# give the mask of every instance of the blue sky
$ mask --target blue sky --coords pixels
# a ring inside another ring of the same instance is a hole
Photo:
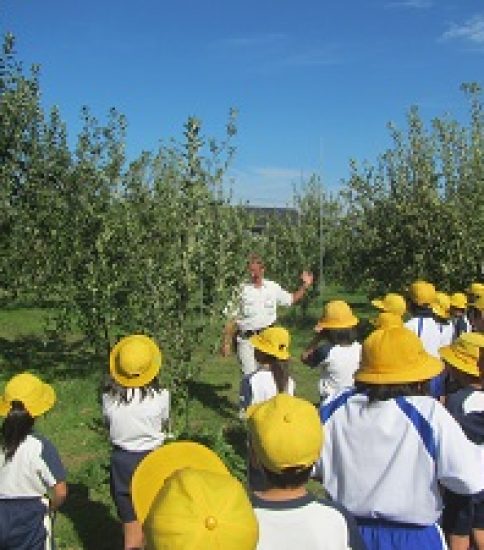
[[[55,0],[3,0],[0,4],[0,29],[15,33],[19,58],[27,64],[38,62],[42,67],[41,86],[45,106],[58,105],[73,141],[80,127],[80,107],[86,104],[101,122],[112,105],[125,114],[128,121],[127,152],[132,160],[143,150],[156,150],[161,139],[181,138],[183,124],[190,114],[202,119],[206,135],[222,138],[230,107],[238,109],[237,153],[230,171],[235,198],[260,205],[282,205],[290,201],[293,185],[313,172],[320,174],[325,185],[334,190],[348,174],[348,159],[373,161],[390,144],[386,124],[391,121],[404,128],[406,111],[413,104],[419,105],[425,120],[448,113],[465,122],[468,105],[458,86],[464,81],[484,81],[484,3],[480,0],[356,0],[346,1],[298,0],[249,0],[123,1],[105,0],[74,2]]]

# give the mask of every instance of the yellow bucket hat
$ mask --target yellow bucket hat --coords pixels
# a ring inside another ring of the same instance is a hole
[[[435,301],[435,296],[436,292],[435,288],[433,284],[422,280],[418,280],[411,284],[409,290],[409,296],[412,302],[420,306],[429,305]]]
[[[375,299],[371,301],[371,304],[378,309],[387,312],[395,314],[401,316],[405,313],[406,309],[406,302],[403,296],[395,293],[389,293],[382,298]]]
[[[161,351],[155,342],[150,338],[144,335],[132,335],[123,338],[114,346],[110,354],[110,373],[114,380],[125,387],[140,387],[146,385],[154,379],[160,370],[162,362],[162,355]]]
[[[478,364],[479,354],[479,348],[484,346],[484,335],[473,333],[469,333],[476,335],[469,339],[462,335],[455,341],[451,345],[443,347],[439,349],[439,354],[441,358],[453,367],[463,372],[478,378],[480,375]],[[479,346],[479,340],[481,343]]]
[[[401,316],[397,314],[389,312],[382,312],[374,319],[369,322],[377,328],[387,328],[393,326],[399,326],[399,327],[403,326],[403,320]]]
[[[451,302],[450,298],[446,293],[442,292],[436,292],[434,301],[431,305],[432,312],[439,317],[443,319],[448,319],[450,316],[450,308]]]
[[[361,366],[355,374],[355,380],[365,383],[374,384],[395,384],[416,382],[430,379],[439,374],[443,369],[442,362],[428,354],[424,349],[421,341],[416,334],[404,327],[393,327],[395,326],[376,330],[367,337],[362,346],[362,355]]]
[[[154,550],[202,549],[255,550],[258,539],[258,524],[253,510],[244,488],[228,471],[217,455],[202,445],[191,442],[174,442],[161,447],[147,455],[140,463],[135,471],[131,486],[133,502],[138,519],[142,522],[148,549]]]
[[[484,311],[484,294],[482,295],[477,295],[468,305],[471,307],[481,311]]]
[[[251,337],[249,341],[253,345],[255,349],[281,360],[286,360],[290,358],[289,348],[290,342],[290,337],[289,333],[285,328],[279,327],[270,327]]]
[[[11,409],[11,405],[13,401],[21,401],[28,413],[33,417],[37,417],[43,414],[52,408],[56,400],[56,396],[53,387],[46,383],[42,382],[39,378],[32,374],[26,372],[18,374],[9,380],[5,387],[4,395],[0,397],[0,416],[7,416]]]
[[[323,428],[318,414],[315,407],[308,401],[281,393],[267,401],[249,407],[247,411],[248,429],[255,452],[261,463],[270,471],[279,473],[286,468],[293,467],[308,467],[315,463],[320,455],[323,439]]]
[[[450,297],[450,306],[455,308],[458,309],[466,309],[467,307],[467,298],[465,294],[460,292],[455,292],[457,293],[453,293]]]
[[[353,313],[350,307],[346,302],[339,300],[333,300],[324,305],[323,315],[316,325],[314,330],[318,332],[324,329],[342,329],[354,327],[358,324],[358,318]]]
[[[470,295],[474,297],[480,296],[484,296],[484,283],[476,282],[472,282],[466,290],[466,292]]]

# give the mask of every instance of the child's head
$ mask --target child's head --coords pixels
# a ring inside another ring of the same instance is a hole
[[[479,335],[474,332],[474,336],[467,337],[465,333],[450,345],[439,349],[439,355],[451,369],[452,377],[462,386],[479,383],[480,376],[479,365],[478,366],[480,351],[478,342],[474,342],[475,338],[480,338],[484,345],[484,335]]]
[[[339,300],[333,300],[325,304],[322,316],[314,328],[314,330],[324,336],[333,344],[351,344],[356,338],[356,332],[355,328],[359,322],[357,317],[353,313],[350,306],[346,302]]]
[[[134,473],[131,486],[133,502],[138,520],[142,523],[148,550],[193,550],[201,548],[223,548],[229,550],[255,550],[258,538],[258,524],[249,500],[242,486],[229,472],[218,456],[206,447],[192,442],[175,442],[163,446],[148,454],[140,463]]]
[[[256,457],[264,469],[270,485],[281,488],[293,488],[301,486],[307,482],[313,465],[320,455],[323,439],[323,428],[318,414],[315,407],[308,401],[285,394],[279,394],[270,400],[249,407],[247,413],[249,433]]]
[[[18,447],[31,431],[36,417],[40,416],[52,408],[56,400],[55,391],[50,385],[44,383],[37,377],[29,373],[15,375],[6,385],[4,393],[0,398],[0,416],[6,416],[1,428],[2,444],[6,460],[11,460]]]
[[[435,298],[431,305],[431,309],[433,313],[435,320],[439,322],[446,322],[450,317],[450,305],[451,301],[449,295],[443,292],[435,292]]]
[[[290,353],[289,349],[290,341],[290,334],[284,327],[270,327],[263,330],[250,338],[250,343],[254,346],[256,358],[261,364],[269,363],[272,361],[287,361],[290,357]]]
[[[476,297],[469,305],[468,314],[469,320],[475,332],[484,333],[484,295]]]
[[[399,327],[403,327],[403,320],[401,316],[390,312],[383,312],[369,322],[376,328],[388,328],[394,326]]]
[[[411,313],[421,310],[430,310],[430,306],[435,300],[436,290],[433,284],[423,280],[417,280],[411,284],[408,291],[409,305],[409,309]]]
[[[151,383],[158,374],[162,363],[162,355],[161,351],[155,342],[150,338],[144,335],[132,335],[123,338],[114,346],[110,354],[110,373],[115,382],[124,387],[129,388],[136,388],[143,387]]]
[[[390,326],[391,327],[377,329],[367,337],[362,346],[362,356],[360,368],[355,374],[355,381],[360,385],[365,385],[371,393],[382,400],[385,393],[392,397],[396,397],[399,393],[399,388],[402,388],[402,394],[407,394],[413,390],[419,394],[418,387],[424,382],[438,375],[443,369],[442,363],[424,350],[422,343],[416,334],[404,327]],[[383,385],[389,392],[381,392]],[[371,392],[372,388],[376,388],[375,392]]]
[[[484,283],[478,282],[472,282],[468,287],[466,290],[469,302],[473,302],[474,301],[480,296],[484,296]]]
[[[464,314],[468,303],[467,298],[465,294],[460,292],[457,292],[450,295],[450,315],[453,317],[462,317]]]
[[[406,311],[407,306],[404,297],[399,294],[393,293],[387,293],[384,297],[375,299],[371,301],[372,305],[383,312],[391,313],[401,317]]]

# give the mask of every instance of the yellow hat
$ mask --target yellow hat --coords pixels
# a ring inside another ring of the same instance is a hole
[[[255,550],[258,538],[258,524],[246,493],[241,484],[231,476],[220,458],[208,448],[194,442],[174,442],[161,447],[150,453],[140,462],[132,478],[131,489],[134,507],[138,518],[143,524],[148,549],[165,550],[186,550],[206,548],[236,550]]]
[[[472,282],[466,290],[466,292],[472,296],[483,296],[484,294],[484,283],[476,282]]]
[[[372,300],[371,303],[373,306],[380,310],[402,316],[406,310],[406,302],[403,296],[395,293],[389,293],[382,298]]]
[[[341,329],[355,327],[358,323],[358,318],[353,313],[350,307],[346,302],[338,300],[333,300],[324,305],[323,315],[316,325],[314,330],[319,331],[326,329]]]
[[[371,324],[378,328],[387,328],[391,326],[403,326],[403,320],[401,316],[394,313],[388,312],[382,312],[374,319],[370,320]]]
[[[467,298],[465,294],[460,292],[455,292],[457,293],[453,293],[450,297],[450,306],[457,309],[466,309],[467,307]]]
[[[281,327],[270,327],[251,337],[249,341],[253,345],[255,349],[281,360],[287,360],[290,356],[289,350],[290,340],[290,336],[288,331]]]
[[[484,295],[476,295],[472,301],[468,304],[471,307],[481,311],[484,311]]]
[[[431,304],[431,308],[434,314],[443,319],[448,319],[450,316],[450,302],[451,304],[450,298],[446,293],[442,292],[435,292],[435,300]]]
[[[376,330],[367,337],[363,344],[361,366],[355,374],[355,380],[371,384],[395,384],[416,382],[430,379],[439,374],[443,369],[442,362],[428,354],[424,349],[421,341],[416,334],[404,327],[390,327]]]
[[[110,354],[110,372],[115,381],[125,387],[140,387],[146,385],[154,379],[160,370],[162,362],[162,355],[161,351],[155,342],[150,338],[144,335],[132,335],[123,338],[114,346]]]
[[[51,385],[42,382],[38,377],[26,372],[18,374],[9,380],[5,387],[4,395],[0,397],[0,416],[7,416],[11,409],[11,405],[13,401],[21,401],[28,413],[33,417],[37,417],[43,414],[52,408],[56,399],[55,391]]]
[[[426,281],[418,280],[411,284],[409,290],[409,296],[412,302],[420,306],[429,305],[435,301],[435,297],[436,291],[434,285]]]
[[[308,467],[315,463],[319,456],[323,442],[323,428],[318,414],[315,407],[308,401],[281,393],[267,401],[249,407],[247,411],[248,428],[256,455],[265,468],[272,472],[279,473],[286,468],[293,467]]]
[[[480,376],[478,365],[479,353],[479,346],[461,335],[458,339],[448,346],[442,347],[439,350],[439,354],[441,358],[453,367],[463,372],[476,377]],[[479,335],[484,341],[484,335]]]
[[[460,339],[478,348],[484,348],[484,334],[475,332],[467,332],[460,335]]]

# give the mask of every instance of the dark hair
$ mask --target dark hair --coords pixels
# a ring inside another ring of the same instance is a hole
[[[321,336],[326,338],[328,342],[334,345],[350,345],[354,343],[357,339],[357,331],[356,327],[351,327],[347,328],[332,329],[326,328],[321,332]]]
[[[415,303],[410,298],[408,301],[408,310],[411,315],[415,317],[433,317],[433,312],[429,304],[420,305]]]
[[[361,393],[365,393],[368,397],[368,403],[390,400],[399,397],[418,395],[429,395],[429,381],[427,380],[423,381],[395,384],[372,384],[357,382],[355,384],[357,391]]]
[[[34,423],[34,419],[25,408],[23,403],[19,401],[12,401],[11,408],[3,422],[1,429],[1,445],[4,452],[6,461],[11,460],[20,445],[31,431]]]
[[[295,466],[283,469],[281,473],[276,473],[269,470],[266,467],[262,466],[269,488],[292,489],[305,485],[309,480],[312,470],[313,464],[308,467]]]
[[[134,396],[133,388],[129,388],[121,385],[112,378],[107,376],[102,388],[102,392],[109,395],[116,402],[126,404],[131,402]],[[148,396],[152,396],[160,392],[161,388],[158,378],[156,377],[145,385],[138,388],[141,390],[141,400]]]
[[[256,349],[255,352],[257,357],[260,362],[264,364],[268,364],[274,379],[278,393],[282,393],[287,391],[289,376],[288,362],[276,359],[271,355]]]

